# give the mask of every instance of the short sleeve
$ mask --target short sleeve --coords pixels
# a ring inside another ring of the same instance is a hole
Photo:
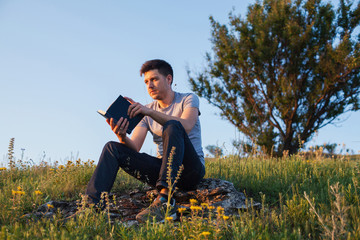
[[[149,132],[150,128],[150,120],[148,116],[144,116],[142,120],[141,120],[137,126],[141,127],[145,127]],[[145,105],[145,106],[149,108],[154,109],[154,105],[153,102]]]
[[[183,109],[189,108],[190,107],[194,107],[199,109],[199,98],[194,94],[192,93],[187,96],[186,96],[184,100]]]
[[[149,130],[149,126],[148,121],[146,121],[147,116],[143,117],[143,119],[139,122],[138,126],[141,127],[143,127]]]

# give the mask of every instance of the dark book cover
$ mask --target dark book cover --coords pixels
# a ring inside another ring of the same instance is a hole
[[[120,95],[109,107],[106,112],[99,110],[97,112],[104,117],[108,119],[112,118],[117,122],[121,117],[125,118],[129,121],[129,125],[127,131],[128,134],[130,134],[137,124],[141,121],[144,116],[145,115],[139,114],[134,117],[130,119],[129,115],[127,114],[129,106],[131,105],[130,102]]]

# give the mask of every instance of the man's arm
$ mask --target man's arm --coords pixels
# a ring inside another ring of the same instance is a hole
[[[138,114],[142,114],[150,117],[161,125],[163,126],[167,121],[171,120],[175,120],[180,121],[180,122],[183,126],[186,132],[189,133],[194,126],[198,118],[198,114],[199,112],[198,108],[194,107],[189,107],[185,109],[180,117],[173,116],[162,113],[147,107],[137,102],[134,102],[131,98],[127,98],[132,103],[129,107],[129,114],[130,118],[134,117]]]
[[[135,127],[132,134],[131,139],[130,139],[135,147],[135,149],[138,153],[139,152],[145,140],[147,133],[147,128],[139,126],[138,126],[136,127]]]
[[[175,120],[180,121],[180,122],[183,126],[186,132],[189,133],[195,125],[198,118],[198,109],[194,107],[190,107],[185,109],[180,117],[178,117],[167,115],[163,113],[150,109],[148,116],[152,118],[155,121],[162,125],[164,125],[167,121],[171,120]]]

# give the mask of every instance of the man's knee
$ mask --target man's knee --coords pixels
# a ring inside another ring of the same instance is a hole
[[[107,151],[112,152],[116,147],[115,145],[119,144],[118,143],[114,141],[110,141],[106,143],[103,149]]]
[[[171,134],[175,131],[185,131],[180,121],[174,120],[170,120],[166,122],[163,127],[163,135],[166,134]]]
[[[126,146],[125,145],[118,142],[112,141],[110,141],[106,143],[103,149],[103,151],[109,152],[109,153],[117,155],[122,154],[120,153],[124,152],[124,148],[126,148]]]

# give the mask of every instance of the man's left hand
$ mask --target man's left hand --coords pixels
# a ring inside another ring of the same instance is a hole
[[[128,100],[131,104],[128,109],[128,114],[130,118],[132,118],[141,113],[141,114],[145,115],[145,116],[150,114],[151,110],[151,109],[137,102],[136,102],[130,98],[126,97],[123,97]]]

